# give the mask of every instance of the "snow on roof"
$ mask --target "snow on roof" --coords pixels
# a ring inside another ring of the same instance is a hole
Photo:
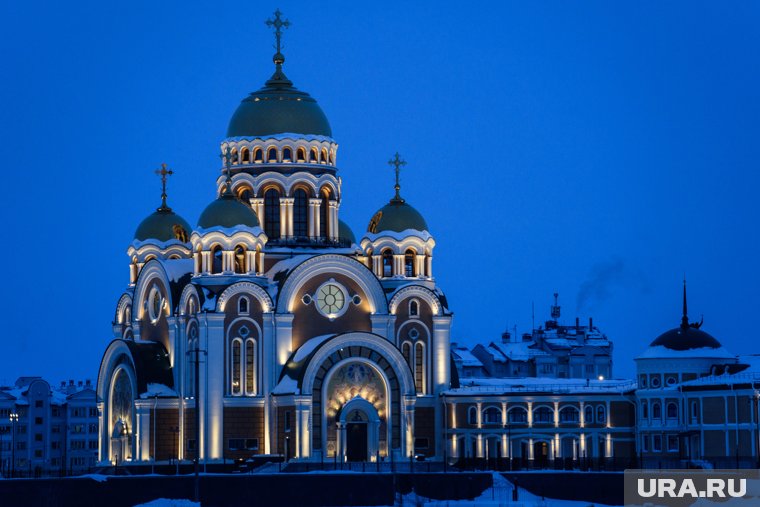
[[[462,365],[468,367],[481,367],[483,366],[482,362],[475,357],[470,351],[467,347],[457,347],[452,349],[452,353],[456,355],[462,362]]]
[[[275,282],[275,276],[280,273],[287,272],[295,268],[299,265],[313,256],[314,255],[305,254],[301,255],[296,255],[290,258],[284,259],[275,264],[266,272],[265,276]]]
[[[529,341],[523,341],[519,342],[492,343],[488,346],[498,351],[503,357],[508,358],[514,361],[527,361],[531,358],[539,356],[546,356],[550,354],[540,349],[532,348],[535,342]]]
[[[176,397],[177,395],[176,391],[163,384],[153,383],[147,383],[147,391],[141,394],[140,397],[142,399],[157,397]]]
[[[312,134],[290,133],[280,133],[278,134],[273,134],[261,136],[243,137],[238,136],[227,138],[227,141],[254,140],[305,140],[309,141],[313,140],[322,142],[323,141],[330,141],[334,142],[333,138],[327,136]]]
[[[424,243],[433,236],[427,231],[419,231],[415,229],[407,229],[400,232],[389,230],[385,230],[375,233],[367,232],[362,239],[367,239],[371,242],[373,242],[380,238],[389,237],[397,241],[402,241],[410,236],[420,238]]]
[[[334,333],[314,337],[308,340],[298,348],[293,358],[293,361],[298,362],[303,360],[320,345],[328,339],[336,335]]]
[[[612,344],[611,343],[608,339],[604,338],[600,339],[601,338],[594,338],[592,339],[587,339],[585,342],[586,345],[600,347],[608,347]]]
[[[630,391],[636,389],[636,381],[627,379],[595,380],[573,379],[542,377],[523,377],[519,378],[472,378],[460,379],[460,388],[447,390],[446,395],[506,394],[516,392],[579,393],[601,393],[605,392],[618,393]]]
[[[746,369],[734,374],[725,373],[720,375],[711,375],[698,378],[694,380],[682,382],[681,386],[718,385],[733,385],[743,383],[760,382],[760,355],[749,355],[745,356],[738,356],[738,364],[749,365]]]
[[[217,294],[212,292],[206,287],[201,287],[204,296],[204,300],[200,310],[211,311],[216,311],[216,306]]]
[[[723,347],[716,348],[706,347],[683,350],[674,350],[661,345],[649,346],[637,359],[681,358],[705,358],[728,359],[736,359],[736,356],[730,353]]]
[[[167,259],[159,261],[163,266],[170,281],[176,283],[184,276],[193,272],[194,270],[194,263],[193,259]]]
[[[272,391],[272,394],[294,394],[298,393],[298,383],[297,379],[292,378],[285,374],[277,385]]]

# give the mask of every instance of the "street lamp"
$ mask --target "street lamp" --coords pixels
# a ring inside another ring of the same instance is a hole
[[[16,428],[19,418],[19,414],[15,411],[11,412],[9,417],[12,427],[12,444],[11,448],[12,452],[11,462],[11,478],[13,478],[15,474],[15,444]]]

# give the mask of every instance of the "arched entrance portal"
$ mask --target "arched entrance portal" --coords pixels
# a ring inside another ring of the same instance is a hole
[[[344,460],[351,462],[370,461],[377,456],[379,449],[380,418],[374,406],[366,400],[357,396],[348,402],[341,411],[337,425],[340,438],[339,443],[339,450]]]

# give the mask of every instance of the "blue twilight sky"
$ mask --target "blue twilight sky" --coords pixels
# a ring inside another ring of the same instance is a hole
[[[679,324],[682,275],[689,277],[690,315],[734,353],[760,353],[756,334],[759,285],[757,219],[760,158],[760,2],[735,2],[289,2],[55,2],[3,2],[0,6],[2,212],[4,245],[0,250],[0,381],[13,381],[18,375],[43,375],[51,380],[96,378],[101,355],[110,340],[115,303],[128,281],[127,249],[137,224],[159,204],[160,184],[152,170],[165,161],[177,172],[170,182],[170,205],[193,225],[213,194],[219,167],[218,144],[239,101],[272,75],[272,37],[264,22],[278,6],[293,23],[285,38],[286,74],[318,100],[334,128],[344,199],[339,213],[360,236],[372,214],[392,196],[393,176],[386,162],[397,149],[409,163],[402,175],[402,195],[423,213],[437,242],[433,271],[455,314],[453,339],[468,344],[497,339],[507,325],[528,331],[534,301],[537,323],[547,318],[553,292],[559,291],[564,323],[591,316],[615,343],[615,376],[632,375],[634,358],[660,333]]]

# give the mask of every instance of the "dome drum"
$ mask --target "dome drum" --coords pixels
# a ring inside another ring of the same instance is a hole
[[[336,169],[336,158],[338,145],[331,139],[318,136],[312,136],[302,137],[295,134],[291,136],[279,136],[266,138],[226,140],[221,143],[222,154],[229,148],[233,151],[232,166],[240,171],[244,168],[255,168],[261,166],[287,166],[292,165],[298,167],[308,166],[309,171]]]

